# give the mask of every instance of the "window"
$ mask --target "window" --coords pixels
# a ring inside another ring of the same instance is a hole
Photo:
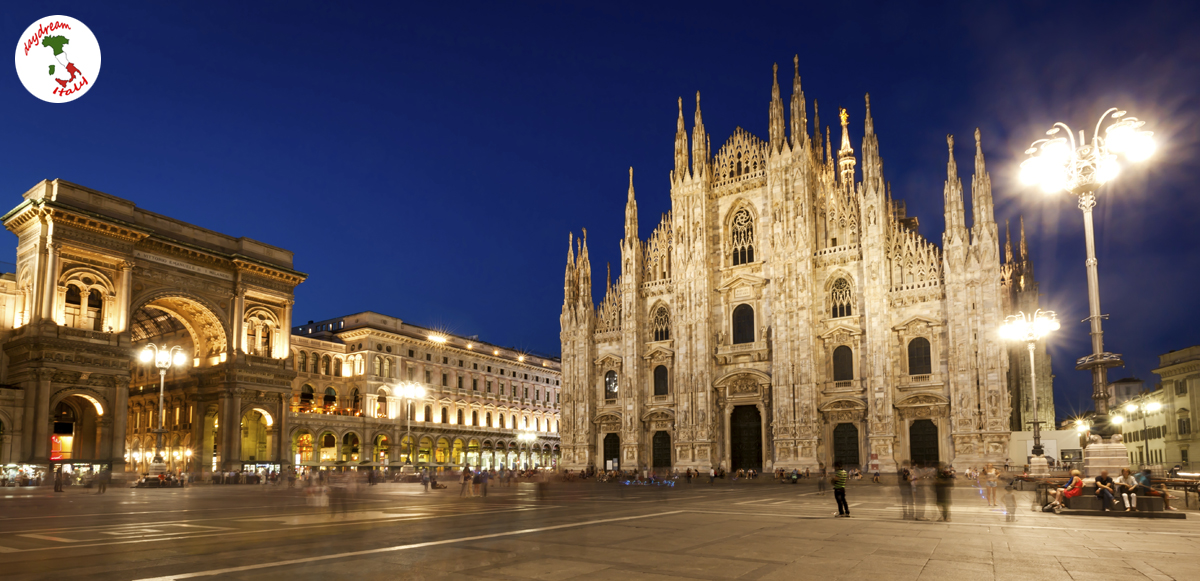
[[[423,421],[428,422],[432,421],[432,413],[431,406],[425,406],[424,408]]]
[[[502,383],[499,383],[498,390],[500,395],[504,395],[505,393],[504,383],[500,382]]]
[[[478,363],[473,363],[473,368],[474,370],[478,370]]]
[[[528,400],[529,396],[528,387],[524,387],[523,390],[523,398]]]
[[[425,353],[425,360],[427,361],[431,361],[431,354],[427,353],[426,355]]]
[[[408,357],[410,358],[414,358],[415,356],[414,350],[410,350],[412,349],[408,350]]]
[[[425,382],[426,384],[430,384],[432,383],[431,376],[431,371],[426,370],[424,373],[425,375]]]
[[[487,381],[486,384],[486,389],[487,393],[492,393],[492,386],[493,382],[491,381]]]
[[[831,289],[831,318],[847,317],[852,315],[852,294],[850,284],[843,278],[839,278],[833,285]]]
[[[415,372],[415,368],[411,367],[407,368],[407,378],[409,381],[413,381]]]
[[[1190,418],[1178,418],[1178,435],[1182,436],[1187,435],[1191,433],[1191,427]]]
[[[379,376],[383,375],[382,364],[382,357],[373,357],[374,376]]]
[[[472,379],[472,390],[474,391],[478,391],[478,380],[476,379]]]
[[[1175,394],[1178,396],[1182,396],[1187,395],[1187,387],[1186,380],[1177,380],[1175,387]]]
[[[475,426],[479,426],[478,419],[478,412],[473,410],[472,414],[471,425]]]
[[[448,364],[448,357],[443,357],[443,364]]]
[[[610,370],[605,375],[604,384],[605,400],[616,400],[618,393],[618,378],[616,372]]]
[[[492,422],[492,416],[490,412],[489,412],[485,414],[486,426],[490,428],[491,427],[493,427]]]
[[[460,376],[456,378],[456,383],[457,389],[463,389],[463,377]]]
[[[747,304],[740,304],[734,310],[732,320],[733,334],[733,344],[753,343],[755,339],[754,324],[754,312],[752,307]]]
[[[1189,459],[1188,450],[1184,449],[1182,449],[1181,451],[1180,449],[1181,457],[1181,461],[1184,465],[1185,464],[1189,463]]]
[[[445,424],[449,423],[448,414],[448,409],[444,407],[443,407],[441,411],[441,423]]]
[[[847,346],[843,345],[837,347],[833,353],[833,367],[834,381],[849,381],[853,379],[853,359],[852,350]]]
[[[665,306],[660,306],[655,312],[651,324],[653,341],[665,341],[670,339],[670,323],[669,312]]]
[[[658,365],[653,372],[653,392],[655,396],[663,396],[668,395],[668,371],[666,367],[662,365]]]
[[[735,213],[731,227],[732,266],[754,262],[754,226],[752,217],[747,209],[743,208]]]
[[[448,376],[446,373],[442,373],[441,378],[441,385],[444,387],[448,386]]]
[[[298,358],[299,367],[299,371],[304,372],[308,372],[308,358],[306,352],[300,352]]]
[[[463,367],[464,365],[464,360],[460,360],[462,359],[458,360],[458,365],[459,367]]]
[[[488,373],[492,373],[492,368],[491,366],[487,366],[487,371]]]
[[[459,425],[463,425],[464,423],[464,416],[463,409],[462,411],[461,409],[457,411],[457,424]]]
[[[926,375],[931,373],[931,365],[930,344],[928,340],[922,337],[917,337],[910,341],[908,347],[908,357],[909,375]]]

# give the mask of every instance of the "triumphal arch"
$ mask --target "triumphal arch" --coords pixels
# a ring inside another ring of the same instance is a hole
[[[141,468],[154,452],[160,412],[165,426],[164,455],[171,467],[196,472],[239,469],[245,459],[286,462],[287,409],[294,372],[285,363],[289,350],[293,290],[306,276],[293,269],[293,253],[247,238],[236,238],[138,208],[130,201],[61,180],[41,182],[24,194],[22,203],[2,217],[5,227],[19,237],[14,273],[0,277],[0,338],[3,342],[0,432],[5,437],[0,462],[48,465],[85,462],[111,466],[114,473]],[[166,372],[166,403],[159,409],[159,371],[136,357],[149,344],[183,348],[186,362]],[[245,432],[255,432],[254,450],[242,450]]]

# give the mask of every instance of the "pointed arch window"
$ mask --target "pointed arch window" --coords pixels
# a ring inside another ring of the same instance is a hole
[[[651,322],[651,326],[653,337],[653,341],[665,341],[670,339],[670,317],[669,312],[665,306],[659,306],[655,312]]]
[[[732,264],[735,266],[754,262],[754,225],[752,216],[747,209],[743,208],[736,212],[732,221],[731,232]]]
[[[931,373],[931,352],[930,343],[927,338],[917,337],[910,341],[908,345],[908,366],[910,375],[927,375]]]
[[[831,317],[836,318],[852,316],[852,304],[853,294],[849,283],[844,278],[840,278],[832,285],[830,298],[831,302]]]
[[[754,324],[754,310],[749,304],[740,304],[734,310],[732,320],[732,330],[733,344],[753,343],[755,341]]]

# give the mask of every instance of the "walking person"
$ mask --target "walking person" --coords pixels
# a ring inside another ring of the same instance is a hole
[[[936,477],[935,490],[937,501],[942,516],[942,520],[946,522],[950,521],[950,513],[951,495],[954,485],[954,475],[949,466],[944,463],[939,465]]]
[[[843,469],[840,462],[835,462],[834,467],[834,474],[831,480],[833,492],[838,509],[836,516],[841,517],[850,517],[849,508],[845,496],[845,488],[848,477],[847,472]]]
[[[714,468],[710,468],[709,481],[711,487],[714,483],[715,478],[716,474],[716,469]]]
[[[902,519],[907,520],[911,520],[915,519],[915,515],[913,501],[912,472],[908,461],[904,461],[897,475],[898,479],[898,487],[901,500],[902,510]]]
[[[430,489],[430,478],[429,474],[428,469],[422,469],[420,479],[423,486],[424,492],[428,493]]]
[[[460,497],[466,497],[470,491],[471,475],[469,468],[465,468],[462,472],[460,481],[461,485],[460,492]]]
[[[999,472],[992,463],[988,463],[980,475],[986,498],[989,507],[997,506],[997,501],[996,496],[999,478]]]
[[[818,495],[823,497],[826,493],[827,477],[827,473],[823,463],[820,468],[820,474],[818,480]]]
[[[104,494],[107,489],[108,483],[111,479],[111,470],[106,468],[99,473],[97,480],[98,490],[98,494]]]
[[[481,482],[482,496],[487,498],[489,476],[489,472],[486,470],[481,470],[479,474],[480,482]]]

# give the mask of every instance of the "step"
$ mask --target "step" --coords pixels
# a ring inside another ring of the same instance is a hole
[[[1171,519],[1187,519],[1186,513],[1174,511],[1161,511],[1157,512],[1141,511],[1140,512],[1120,510],[1108,511],[1080,509],[1062,509],[1060,515],[1081,516],[1140,518]]]

